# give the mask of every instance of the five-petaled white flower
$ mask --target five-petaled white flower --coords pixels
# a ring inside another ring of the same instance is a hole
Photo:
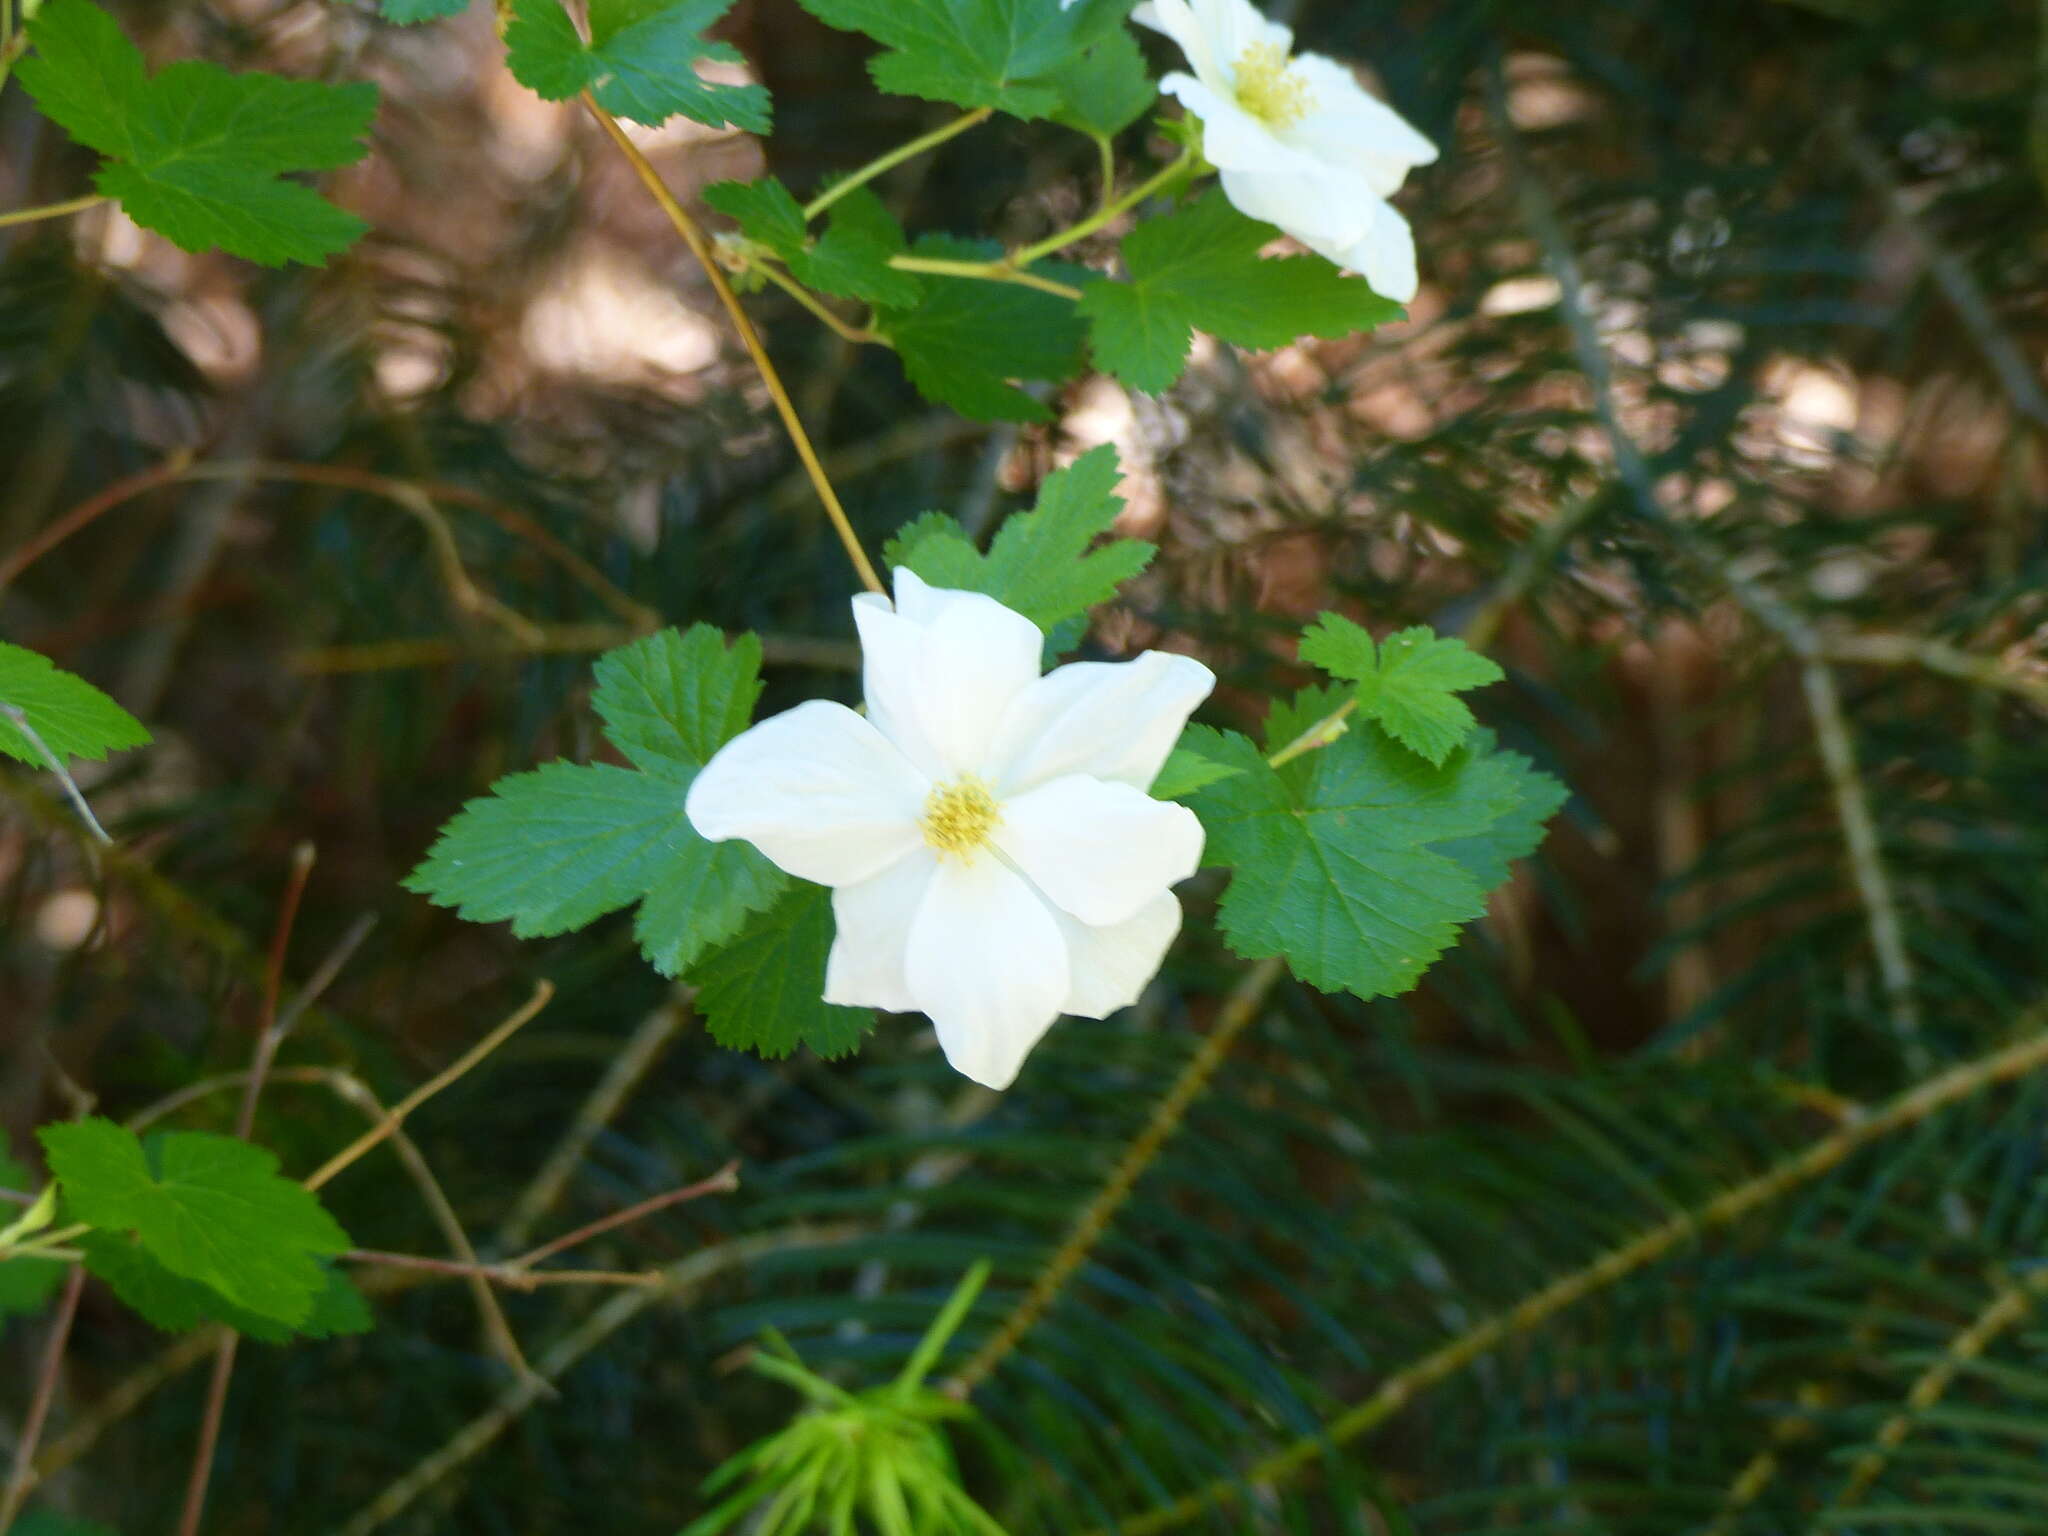
[[[1203,123],[1203,153],[1219,169],[1224,192],[1239,212],[1272,224],[1337,265],[1363,274],[1377,294],[1405,304],[1417,289],[1416,253],[1408,222],[1386,202],[1413,167],[1434,162],[1438,149],[1390,107],[1362,90],[1348,69],[1315,53],[1293,56],[1291,29],[1267,19],[1246,0],[1148,0],[1132,18],[1170,36],[1184,53],[1194,74],[1171,73],[1160,84]]]
[[[818,699],[758,723],[726,744],[694,780],[685,804],[690,821],[707,840],[746,839],[789,874],[832,887],[836,931],[824,983],[827,1002],[929,1014],[950,1064],[994,1089],[1010,1085],[1029,1051],[1062,1012],[1099,1019],[1135,1001],[1160,964],[1182,918],[1172,886],[1198,868],[1204,833],[1190,810],[1146,795],[1190,713],[1215,684],[1209,669],[1187,657],[1152,651],[1123,663],[1077,662],[1040,675],[1043,634],[1032,622],[985,595],[931,587],[905,568],[894,572],[895,605],[873,593],[853,599],[863,652],[867,715]]]

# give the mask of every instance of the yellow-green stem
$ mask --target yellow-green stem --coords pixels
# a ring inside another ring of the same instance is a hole
[[[110,200],[101,194],[92,194],[57,203],[0,213],[0,227],[21,224],[65,216],[84,211]]]
[[[1020,285],[1072,300],[1081,298],[1081,289],[1019,269],[1006,261],[970,261],[900,255],[891,258],[889,265],[898,270]]]
[[[869,343],[888,344],[885,338],[870,330],[851,325],[832,312],[805,287],[778,269],[765,262],[756,262],[752,269],[786,293],[842,339],[855,344]]]
[[[1194,161],[1195,151],[1185,148],[1181,155],[1159,172],[1121,196],[1107,201],[1093,214],[1074,225],[1010,255],[1007,263],[1016,267],[1025,267],[1078,241],[1106,226],[1126,211],[1142,202],[1183,173]]]
[[[628,161],[705,272],[763,380],[809,478],[863,585],[875,593],[886,593],[882,582],[869,560],[827,476],[763,342],[718,263],[708,236],[669,191],[659,174],[616,121],[587,91],[581,98],[585,107]]]
[[[842,197],[887,171],[986,121],[993,114],[993,108],[984,107],[973,110],[876,158],[822,192],[803,208],[806,223],[816,218]]]

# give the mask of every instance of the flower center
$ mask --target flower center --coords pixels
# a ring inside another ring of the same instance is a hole
[[[1314,102],[1308,82],[1289,68],[1286,50],[1274,43],[1259,43],[1249,46],[1234,64],[1235,97],[1242,108],[1274,129],[1286,129],[1299,123],[1313,108]]]
[[[987,841],[989,832],[1000,822],[1000,807],[985,784],[970,774],[950,784],[935,786],[927,796],[920,824],[927,843],[942,855],[952,854],[964,857]]]

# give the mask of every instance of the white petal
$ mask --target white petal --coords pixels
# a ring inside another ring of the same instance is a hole
[[[745,838],[786,872],[830,887],[865,880],[922,843],[918,820],[930,785],[873,726],[843,705],[815,699],[755,725],[723,746],[693,781],[685,801],[686,813],[699,834],[711,841]]]
[[[1192,0],[1193,13],[1213,56],[1221,63],[1234,69],[1248,49],[1258,46],[1277,49],[1283,57],[1292,51],[1293,35],[1288,27],[1270,20],[1248,0]]]
[[[1293,61],[1290,69],[1309,87],[1314,106],[1305,120],[1281,135],[1287,142],[1333,164],[1350,166],[1366,174],[1377,196],[1386,197],[1399,188],[1410,168],[1434,162],[1439,157],[1436,145],[1419,132],[1386,103],[1364,90],[1348,68],[1326,57],[1306,53]]]
[[[837,888],[832,896],[836,935],[828,957],[823,998],[828,1003],[904,1012],[917,1009],[905,976],[905,959],[911,926],[936,869],[937,857],[929,848],[920,848],[865,881]]]
[[[984,595],[929,588],[908,571],[897,571],[898,592],[907,612],[893,612],[876,601],[855,601],[854,614],[863,649],[865,690],[870,718],[878,729],[935,782],[985,772],[987,750],[1006,707],[1038,677],[1043,645],[1043,633],[1028,620]]]
[[[1381,201],[1373,206],[1373,224],[1361,238],[1346,248],[1316,249],[1339,265],[1362,274],[1376,293],[1401,304],[1413,299],[1419,285],[1416,252],[1412,232],[1403,215],[1389,205]]]
[[[1000,796],[1015,795],[1063,775],[1077,773],[1148,790],[1192,712],[1214,687],[1214,673],[1192,658],[1154,650],[1120,663],[1076,662],[1054,669],[1017,697],[1006,714],[990,759],[995,771],[991,783]]]
[[[1181,904],[1171,892],[1162,892],[1124,923],[1094,928],[1061,914],[1055,914],[1070,955],[1071,983],[1062,1012],[1098,1020],[1136,1001],[1159,968],[1181,925]]]
[[[990,1088],[1003,1089],[1013,1081],[1026,1055],[1056,1019],[1071,982],[1067,952],[1052,911],[1024,880],[993,857],[940,860],[912,925],[906,960],[906,977],[918,1007],[930,1015],[949,1063],[963,1075]]]
[[[1083,922],[1097,926],[1125,922],[1165,888],[1195,873],[1204,843],[1201,823],[1185,806],[1154,800],[1132,787],[1072,774],[1005,802],[992,841],[1055,906]]]
[[[1134,10],[1131,20],[1167,35],[1180,47],[1190,66],[1199,78],[1212,82],[1216,89],[1227,90],[1230,83],[1220,70],[1209,42],[1186,0],[1149,0]]]
[[[1305,158],[1297,155],[1285,170],[1223,168],[1220,179],[1225,195],[1240,212],[1276,226],[1311,248],[1337,261],[1332,250],[1346,250],[1365,237],[1372,224],[1373,209],[1379,202],[1362,175],[1317,164],[1305,172],[1295,169]]]
[[[1292,168],[1307,176],[1319,172],[1321,163],[1284,143],[1264,121],[1245,111],[1227,92],[1186,74],[1173,73],[1161,78],[1160,89],[1178,98],[1188,111],[1203,122],[1202,149],[1207,160],[1221,169],[1268,170]]]

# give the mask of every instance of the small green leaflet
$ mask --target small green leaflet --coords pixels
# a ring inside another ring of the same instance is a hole
[[[375,86],[361,82],[335,86],[253,72],[238,75],[201,61],[178,61],[149,78],[142,55],[105,10],[88,0],[48,0],[28,29],[35,51],[16,70],[40,109],[82,143],[108,157],[94,183],[140,224],[195,252],[215,248],[269,266],[295,261],[318,265],[359,238],[367,226],[302,185],[281,179],[285,173],[340,167],[361,158],[378,99]]]
[[[87,1270],[107,1284],[117,1298],[163,1332],[184,1332],[209,1322],[221,1322],[262,1343],[284,1343],[295,1337],[318,1339],[368,1332],[374,1324],[366,1300],[347,1277],[331,1266],[321,1269],[323,1284],[306,1315],[290,1326],[236,1305],[211,1286],[177,1275],[158,1262],[137,1241],[112,1233],[94,1230],[78,1239]]]
[[[467,9],[471,0],[381,0],[380,11],[385,20],[401,25],[411,25],[456,15]]]
[[[1015,284],[962,278],[933,278],[927,282],[923,303],[912,309],[886,309],[876,316],[876,329],[893,341],[910,381],[925,398],[979,420],[1050,421],[1051,410],[1010,384],[1015,379],[1063,382],[1080,371],[1085,329],[1071,300]],[[922,257],[966,261],[990,260],[1002,254],[995,244],[958,241],[944,236],[924,236],[915,243],[914,253]],[[1031,271],[1077,287],[1095,281],[1096,273],[1058,263],[1038,263]]]
[[[1185,367],[1193,328],[1233,344],[1259,350],[1285,345],[1304,335],[1340,337],[1404,317],[1402,307],[1375,294],[1362,279],[1343,277],[1335,266],[1317,255],[1262,259],[1258,253],[1279,231],[1236,212],[1219,188],[1181,211],[1144,221],[1123,241],[1122,254],[1130,281],[1091,284],[1077,306],[1091,323],[1091,344],[1096,363],[1131,387],[1154,393],[1171,386]]]
[[[708,956],[690,974],[697,988],[696,1005],[714,1039],[728,1048],[751,1050],[770,1058],[785,1057],[802,1045],[829,1059],[852,1053],[874,1021],[873,1010],[832,1005],[822,1001],[826,963],[835,930],[829,890],[804,882],[793,882],[778,904],[752,921],[737,940]]]
[[[612,740],[636,767],[557,762],[502,779],[453,818],[405,885],[475,922],[511,921],[515,935],[529,938],[567,932],[639,900],[636,934],[651,964],[675,976],[705,950],[737,934],[749,914],[769,906],[784,886],[783,874],[745,842],[708,843],[689,824],[683,806],[690,782],[716,749],[744,728],[759,693],[760,642],[749,634],[728,648],[717,629],[697,624],[686,633],[668,629],[611,652],[598,663],[594,703]]]
[[[1114,597],[1119,587],[1143,570],[1157,550],[1149,541],[1117,538],[1091,549],[1097,539],[1110,530],[1124,503],[1114,492],[1121,479],[1115,448],[1103,444],[1045,479],[1034,509],[1005,518],[987,554],[980,553],[954,519],[932,512],[907,525],[884,549],[889,566],[906,566],[935,586],[986,593],[1048,631]]]
[[[99,762],[111,751],[148,744],[150,733],[107,695],[82,679],[58,669],[38,653],[0,641],[0,705],[20,710],[37,738],[62,762],[73,756]],[[4,712],[0,712],[0,752],[42,768],[50,766],[46,757]]]
[[[1196,793],[1190,801],[1208,833],[1207,861],[1235,871],[1219,908],[1219,922],[1232,950],[1246,959],[1283,955],[1297,977],[1324,991],[1347,990],[1365,998],[1405,993],[1466,923],[1483,914],[1493,868],[1530,851],[1540,831],[1540,810],[1555,803],[1556,787],[1514,754],[1459,752],[1438,768],[1398,746],[1374,726],[1363,725],[1275,771],[1249,740],[1195,727],[1188,733],[1195,751],[1241,771]],[[1276,712],[1270,745],[1295,732],[1302,717],[1326,713],[1337,695],[1320,690],[1291,710]]]
[[[733,0],[588,0],[589,43],[558,0],[514,0],[505,35],[509,67],[516,78],[545,99],[561,101],[588,90],[606,111],[654,127],[679,114],[712,127],[731,125],[753,133],[768,133],[771,119],[769,94],[761,85],[717,83],[700,76],[694,66],[701,61],[741,63],[741,56],[729,45],[704,39],[700,34],[723,15]]]
[[[886,49],[869,63],[870,72],[879,89],[970,107],[993,107],[1023,119],[1046,117],[1061,107],[1063,78],[1081,53],[1118,26],[1131,9],[1131,0],[1081,0],[1065,7],[1055,0],[801,0],[807,10],[829,25],[866,33]]]
[[[770,177],[751,183],[719,182],[704,189],[704,201],[739,220],[743,234],[781,259],[794,278],[819,292],[878,305],[913,306],[921,296],[924,286],[913,274],[892,269],[888,260],[908,249],[901,227],[876,195],[862,187],[845,194],[828,209],[826,232],[812,241],[800,205],[778,178]]]
[[[1203,788],[1244,771],[1241,751],[1236,762],[1222,761],[1203,746],[1222,737],[1234,737],[1236,733],[1214,731],[1209,728],[1190,726],[1171,753],[1148,791],[1153,798],[1171,800],[1185,799]]]
[[[1504,674],[1494,662],[1470,650],[1460,639],[1436,637],[1427,627],[1415,626],[1390,636],[1376,648],[1371,634],[1352,620],[1327,612],[1302,637],[1300,657],[1334,676],[1354,683],[1360,714],[1379,722],[1393,738],[1438,765],[1471,733],[1476,720],[1457,693],[1501,681]]]
[[[348,1249],[350,1239],[310,1191],[278,1175],[275,1154],[235,1138],[196,1132],[167,1132],[145,1145],[133,1133],[106,1119],[93,1118],[44,1126],[37,1132],[60,1187],[66,1215],[106,1232],[133,1231],[143,1252],[174,1275],[198,1282],[257,1317],[295,1326],[307,1320],[327,1286],[326,1273],[316,1261]]]
[[[0,1260],[0,1320],[11,1314],[26,1314],[40,1311],[63,1276],[67,1266],[63,1261],[31,1257]],[[24,1166],[4,1152],[0,1152],[0,1186],[23,1193],[33,1189],[36,1183]],[[0,1206],[0,1227],[12,1227],[24,1219],[24,1213],[11,1206]],[[35,1215],[32,1206],[27,1214]]]
[[[1058,83],[1065,101],[1053,114],[1056,121],[1086,133],[1110,138],[1140,118],[1157,99],[1157,89],[1145,60],[1128,28],[1117,28],[1060,73]]]

